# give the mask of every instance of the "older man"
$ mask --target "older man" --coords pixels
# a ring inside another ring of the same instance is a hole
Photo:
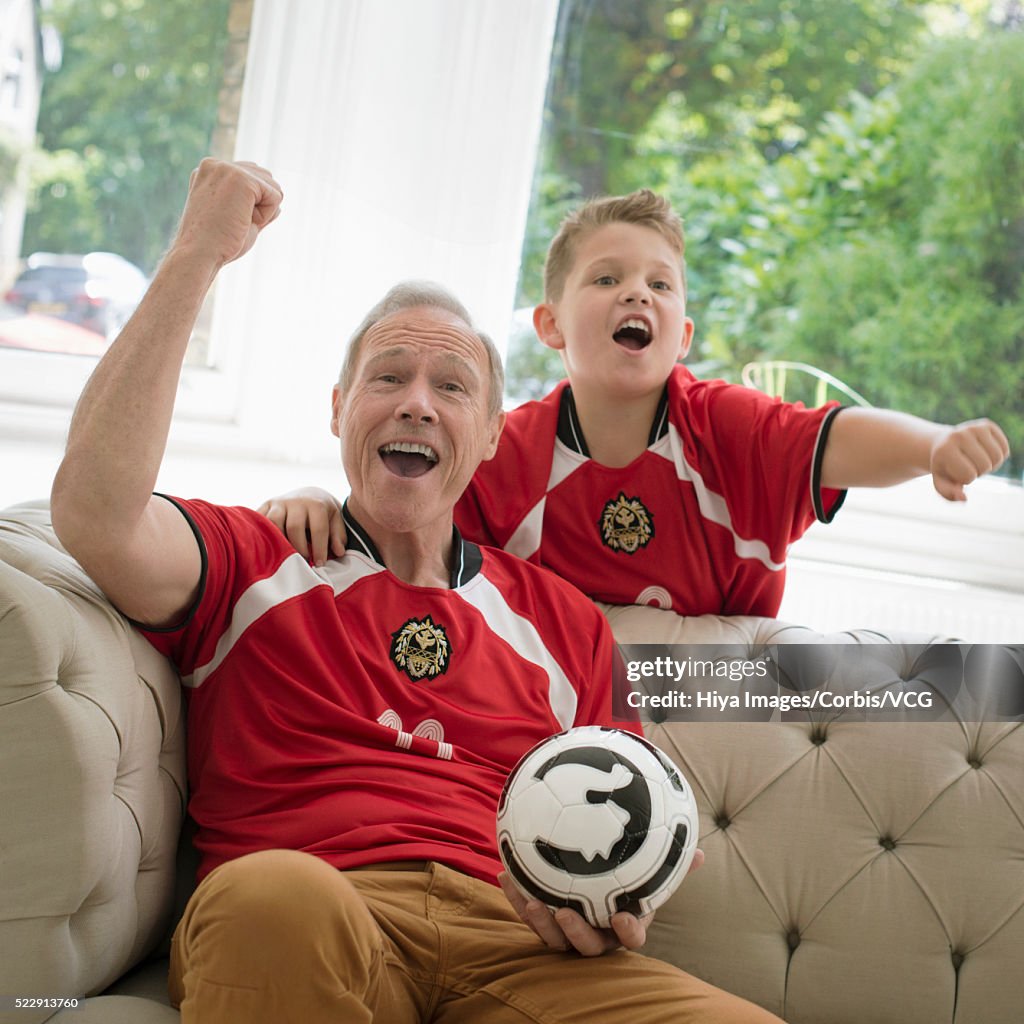
[[[420,1022],[770,1021],[769,1014],[624,948],[642,944],[646,922],[621,913],[607,932],[596,931],[569,910],[550,911],[498,885],[493,816],[504,777],[522,753],[541,738],[574,724],[613,723],[613,642],[601,615],[568,584],[513,557],[464,542],[452,525],[452,507],[479,463],[493,455],[502,426],[500,360],[457,301],[434,287],[399,286],[373,309],[354,338],[333,401],[333,420],[352,494],[345,509],[350,551],[324,569],[311,568],[269,522],[251,511],[153,495],[185,349],[203,297],[222,265],[244,254],[279,211],[282,190],[264,168],[206,160],[194,174],[179,231],[141,307],[95,370],[79,405],[52,495],[54,524],[62,541],[119,607],[174,659],[189,690],[190,810],[198,825],[201,881],[174,936],[170,985],[185,1022]]]

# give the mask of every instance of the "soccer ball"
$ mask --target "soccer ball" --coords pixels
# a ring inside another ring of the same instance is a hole
[[[511,878],[527,898],[536,898],[552,908],[571,907],[596,927],[608,927],[613,914],[624,910],[639,916],[652,911],[666,901],[684,877],[693,858],[698,834],[698,814],[692,791],[678,769],[662,751],[643,738],[618,729],[586,725],[544,739],[522,757],[504,784],[497,815],[497,835],[500,857]]]

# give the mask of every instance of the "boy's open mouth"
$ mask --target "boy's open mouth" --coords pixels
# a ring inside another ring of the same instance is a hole
[[[405,478],[419,477],[430,471],[438,462],[438,455],[429,445],[407,442],[394,442],[383,445],[379,450],[380,456],[385,465],[394,475]]]
[[[613,334],[613,339],[618,345],[631,351],[639,351],[645,348],[650,344],[652,337],[650,326],[642,319],[633,317],[624,321]]]

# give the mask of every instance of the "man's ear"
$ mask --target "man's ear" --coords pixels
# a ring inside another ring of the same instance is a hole
[[[487,427],[488,433],[488,445],[482,457],[482,461],[487,461],[493,458],[497,451],[498,443],[506,421],[506,413],[502,411],[491,417]]]
[[[536,333],[543,344],[554,350],[561,350],[565,348],[565,342],[557,322],[557,306],[553,303],[543,303],[534,308],[533,322]]]
[[[677,358],[677,361],[682,361],[689,353],[691,347],[695,329],[693,320],[687,316],[684,321],[684,329]]]
[[[339,385],[335,384],[332,389],[332,404],[331,431],[336,437],[340,438],[340,418],[342,399],[342,393]]]

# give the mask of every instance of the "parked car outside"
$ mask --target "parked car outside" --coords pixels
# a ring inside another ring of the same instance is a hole
[[[52,316],[77,324],[109,339],[116,336],[139,303],[148,285],[147,277],[139,268],[119,255],[103,252],[93,252],[86,254],[56,254],[39,252],[27,257],[26,266],[4,298],[7,303],[27,312]]]
[[[94,331],[70,322],[44,314],[30,313],[0,300],[0,348],[13,348],[76,355],[98,356],[104,352],[108,345],[107,339]]]

